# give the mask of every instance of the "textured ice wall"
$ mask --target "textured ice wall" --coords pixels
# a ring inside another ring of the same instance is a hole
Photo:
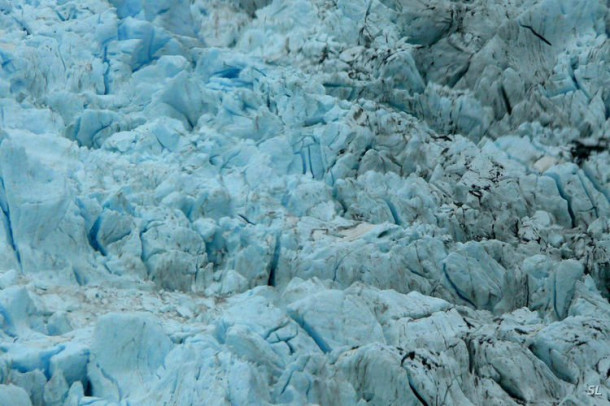
[[[545,1],[285,0],[109,0],[0,0],[0,405],[206,405],[315,404],[328,405],[607,404],[610,399],[610,157],[608,150],[610,123],[610,12],[604,0]]]

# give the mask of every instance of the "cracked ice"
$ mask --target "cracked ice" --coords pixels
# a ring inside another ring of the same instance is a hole
[[[375,405],[594,405],[610,403],[610,68],[610,8],[602,0],[460,0],[0,0],[0,405]]]

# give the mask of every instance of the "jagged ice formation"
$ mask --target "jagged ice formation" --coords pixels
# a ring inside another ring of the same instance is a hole
[[[610,4],[602,0],[0,0],[0,406],[152,405],[601,405],[610,404],[610,23]]]

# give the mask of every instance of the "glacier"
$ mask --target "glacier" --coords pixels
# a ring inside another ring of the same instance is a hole
[[[77,0],[0,0],[0,406],[209,405],[610,405],[610,4],[602,0]]]

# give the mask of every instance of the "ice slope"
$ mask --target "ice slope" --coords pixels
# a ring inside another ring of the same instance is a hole
[[[601,0],[560,1],[266,0],[0,0],[0,405],[409,405],[528,404],[599,405],[610,404],[610,120],[610,8]]]

